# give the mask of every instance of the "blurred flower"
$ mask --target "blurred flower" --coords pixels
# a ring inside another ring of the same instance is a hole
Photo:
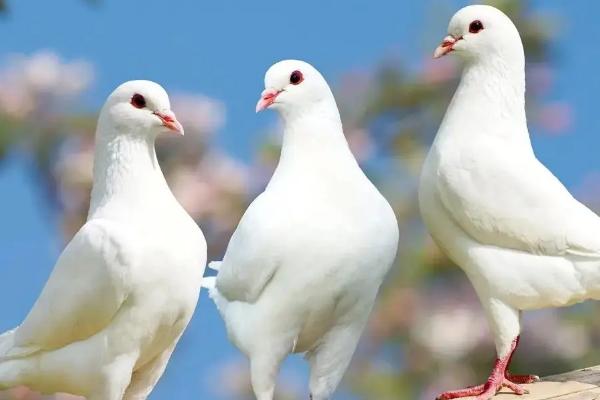
[[[45,107],[56,107],[57,104],[77,97],[89,86],[93,78],[93,70],[90,64],[83,61],[63,62],[60,57],[51,51],[43,50],[29,56],[23,55],[14,55],[8,59],[8,63],[0,72],[0,111],[14,118],[21,119],[26,118],[35,111],[39,111]]]
[[[359,128],[345,126],[344,130],[350,149],[359,163],[365,162],[373,156],[375,152],[374,144],[372,139],[368,130]]]
[[[532,91],[538,95],[544,95],[548,93],[552,86],[554,75],[552,68],[546,63],[532,63],[527,65],[527,76],[528,92]]]
[[[53,176],[56,181],[56,195],[63,212],[63,230],[65,238],[71,238],[83,224],[87,215],[93,178],[94,143],[92,136],[72,136],[62,143],[54,163]]]
[[[551,356],[568,360],[583,357],[589,352],[591,345],[590,339],[584,325],[566,321],[558,310],[543,310],[536,313],[530,313],[524,320],[522,334],[528,340],[523,344],[532,349],[532,354],[537,354],[537,357],[545,358]]]
[[[565,132],[571,126],[572,116],[572,112],[571,108],[567,103],[555,102],[543,106],[537,113],[537,123],[548,133],[557,135]]]
[[[351,122],[351,118],[355,118],[364,113],[364,108],[370,94],[369,91],[373,84],[372,79],[366,72],[356,70],[344,74],[341,79],[341,85],[335,90],[335,96],[344,122]]]
[[[79,137],[75,137],[65,142],[55,165],[54,172],[57,179],[64,188],[84,186],[88,186],[93,177],[94,142],[91,138]],[[64,194],[64,204],[68,203],[68,195]]]
[[[225,397],[246,398],[251,396],[251,390],[250,377],[248,373],[248,366],[243,362],[239,360],[233,360],[220,367],[219,376],[218,378],[219,384],[214,386],[215,394],[221,397]]]
[[[446,57],[438,59],[434,59],[430,56],[425,58],[423,70],[423,81],[428,84],[438,84],[446,82],[456,78],[459,73],[456,63],[453,59]]]
[[[202,227],[209,243],[219,250],[224,248],[230,235],[235,228],[247,204],[249,185],[249,171],[245,165],[217,151],[211,151],[202,158],[196,165],[186,166],[181,166],[172,170],[167,176],[172,190],[175,196],[186,210]]]
[[[574,191],[574,196],[582,202],[592,208],[600,211],[600,171],[593,171],[584,176],[583,180]]]
[[[251,400],[255,399],[250,382],[249,368],[246,361],[234,360],[221,367],[218,379],[219,383],[215,388],[215,392],[219,397]],[[304,390],[301,389],[304,385],[300,383],[295,375],[283,374],[284,376],[279,378],[277,384],[274,399],[279,400],[291,400],[304,398],[300,395]]]
[[[225,106],[220,102],[205,96],[194,94],[176,94],[172,96],[171,105],[173,110],[176,114],[179,121],[184,127],[186,134],[191,133],[202,136],[211,135],[223,126],[225,119]]]
[[[464,382],[475,382],[476,377],[471,368],[465,365],[457,364],[451,368],[447,368],[437,371],[432,380],[425,387],[422,394],[419,398],[423,400],[429,400],[437,398],[438,395],[444,391],[448,390],[457,389],[464,386]]]
[[[378,344],[382,343],[386,339],[394,335],[398,332],[405,331],[414,320],[417,307],[420,301],[419,295],[415,290],[410,288],[395,287],[390,289],[385,298],[378,305],[371,316],[370,322],[368,330],[371,342]]]
[[[451,360],[462,359],[490,335],[486,319],[479,305],[472,302],[458,301],[451,301],[447,298],[438,303],[429,305],[426,312],[420,312],[412,330],[414,339],[429,350],[433,357]]]

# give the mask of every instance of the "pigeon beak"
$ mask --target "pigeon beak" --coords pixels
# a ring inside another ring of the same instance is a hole
[[[161,121],[163,125],[170,130],[179,134],[183,136],[184,134],[184,129],[183,127],[176,118],[174,113],[169,110],[164,112],[155,111],[153,114],[157,116]]]
[[[256,111],[257,113],[264,110],[270,106],[274,103],[277,97],[281,92],[281,90],[271,89],[266,89],[261,93],[261,97],[258,102],[256,106]]]
[[[462,38],[457,39],[450,35],[448,35],[443,39],[441,44],[435,49],[433,57],[436,59],[446,55],[454,50],[454,48],[453,48],[457,41],[461,40]]]

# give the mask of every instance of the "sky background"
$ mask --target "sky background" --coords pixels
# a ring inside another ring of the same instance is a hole
[[[259,135],[275,122],[275,113],[255,114],[254,107],[262,89],[264,72],[272,63],[285,58],[303,59],[318,67],[334,88],[343,75],[351,71],[368,71],[385,58],[399,57],[417,68],[445,35],[448,20],[456,10],[468,2],[447,0],[403,1],[348,1],[307,0],[300,2],[265,0],[258,2],[184,0],[171,2],[148,0],[142,2],[106,0],[95,6],[76,0],[52,1],[12,0],[9,15],[0,19],[0,59],[11,54],[29,54],[42,49],[51,49],[67,60],[84,59],[95,65],[95,83],[80,107],[95,111],[115,86],[129,79],[149,79],[159,82],[170,92],[202,93],[224,102],[227,114],[226,123],[215,139],[223,150],[246,161],[256,150]],[[597,42],[600,32],[596,17],[600,11],[600,1],[572,1],[533,1],[534,8],[557,17],[557,59],[555,83],[549,99],[565,101],[573,107],[571,128],[563,135],[533,135],[534,147],[540,159],[576,193],[585,178],[600,171],[598,115],[600,107],[596,97],[600,90],[600,48]],[[17,152],[0,164],[0,244],[0,332],[13,327],[21,321],[35,300],[53,265],[62,245],[56,212],[48,205],[27,159]],[[228,342],[222,322],[209,298],[203,292],[196,315],[151,399],[208,399],[217,398],[220,368],[240,356]],[[305,367],[300,361],[287,363],[284,379],[294,380],[296,370],[305,377]]]

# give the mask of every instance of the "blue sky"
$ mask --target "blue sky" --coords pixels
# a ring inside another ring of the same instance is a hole
[[[412,1],[310,0],[291,2],[264,0],[259,2],[182,0],[169,2],[152,0],[142,2],[106,0],[96,7],[77,0],[52,1],[12,0],[10,14],[0,20],[0,58],[11,53],[30,53],[42,49],[52,49],[66,59],[87,59],[96,69],[95,85],[82,107],[96,109],[116,85],[128,79],[153,79],[172,91],[197,92],[222,100],[227,108],[227,122],[216,139],[223,149],[243,159],[253,154],[260,132],[273,123],[275,116],[270,113],[254,114],[254,106],[263,86],[263,73],[274,62],[284,58],[303,58],[318,67],[334,86],[344,72],[352,70],[367,70],[384,57],[395,54],[417,66],[445,34],[447,19],[464,1],[440,0]],[[596,18],[600,9],[599,2],[545,2],[537,0],[535,6],[560,17],[557,34],[558,44],[554,50],[560,55],[555,86],[549,98],[568,101],[574,108],[574,121],[571,131],[561,136],[534,135],[534,145],[540,158],[571,188],[577,188],[584,176],[600,169],[597,95],[600,91],[600,52],[596,39],[600,33]],[[0,331],[13,327],[24,317],[42,287],[60,249],[57,217],[46,203],[26,159],[16,154],[0,164],[0,244]],[[214,398],[215,377],[220,366],[240,355],[227,341],[222,323],[207,297],[202,295],[197,314],[152,399],[199,399]],[[286,370],[297,370],[302,363],[294,362]]]

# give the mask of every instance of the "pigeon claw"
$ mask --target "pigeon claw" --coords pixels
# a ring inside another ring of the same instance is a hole
[[[512,382],[516,384],[529,384],[537,382],[540,380],[539,376],[535,375],[513,375],[511,374],[507,371],[505,375],[505,378],[511,382]]]
[[[492,398],[504,387],[509,389],[517,395],[521,395],[529,393],[528,391],[517,384],[505,378],[499,379],[493,379],[492,377],[484,384],[463,389],[445,392],[438,396],[436,400],[447,400],[474,396],[476,400],[489,400]]]
[[[513,375],[508,372],[508,368],[512,359],[512,356],[518,345],[519,341],[519,335],[513,341],[509,352],[506,356],[497,359],[491,374],[486,383],[482,385],[474,386],[464,389],[445,392],[438,396],[436,400],[447,400],[475,396],[475,400],[489,400],[504,387],[508,388],[517,395],[528,394],[527,390],[519,385],[533,383],[539,380],[539,377],[535,375]]]

